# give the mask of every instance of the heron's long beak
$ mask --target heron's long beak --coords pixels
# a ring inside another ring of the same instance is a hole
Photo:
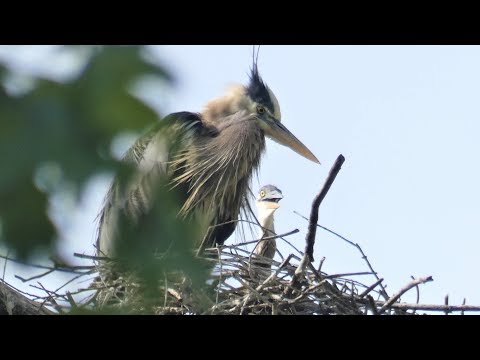
[[[268,121],[268,129],[266,132],[273,140],[283,145],[288,147],[297,153],[310,160],[319,164],[320,164],[319,160],[315,156],[309,149],[288,130],[281,122],[277,121]]]

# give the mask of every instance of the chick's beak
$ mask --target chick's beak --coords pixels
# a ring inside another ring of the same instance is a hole
[[[269,191],[265,196],[265,197],[259,200],[263,205],[265,209],[277,209],[280,207],[279,202],[283,197],[282,193],[276,190],[272,190],[274,191]]]
[[[277,209],[281,206],[276,202],[270,201],[265,201],[264,203],[264,207],[267,209]]]

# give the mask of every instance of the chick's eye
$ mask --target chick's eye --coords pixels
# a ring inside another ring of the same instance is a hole
[[[257,111],[260,115],[261,114],[265,113],[265,108],[261,106],[257,106]]]
[[[262,197],[262,199],[265,195],[265,191],[262,190],[260,193],[260,197]]]

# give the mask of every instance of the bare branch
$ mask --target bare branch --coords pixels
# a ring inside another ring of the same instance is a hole
[[[439,311],[443,312],[447,311],[450,312],[461,311],[459,312],[469,311],[480,312],[480,306],[466,305],[446,305],[424,304],[397,303],[394,303],[389,306],[394,309],[409,310]],[[382,305],[386,302],[380,301],[374,302],[378,305]]]
[[[0,315],[51,315],[55,313],[38,303],[22,295],[12,287],[1,280],[0,285]]]
[[[320,260],[319,267],[318,265],[318,270],[316,270],[320,273],[321,273],[321,269],[326,258],[325,257],[324,255]]]
[[[352,272],[350,273],[345,273],[335,274],[324,276],[325,279],[330,279],[343,277],[348,276],[353,276],[366,275],[370,275],[373,273],[369,272]]]
[[[375,283],[370,286],[359,295],[359,298],[363,298],[364,297],[369,293],[378,285],[385,279],[382,278],[378,280]]]
[[[419,284],[422,284],[428,282],[433,281],[432,275],[427,277],[419,278],[414,280],[401,289],[399,292],[394,295],[384,303],[384,304],[378,311],[379,314],[381,314],[391,307],[391,306],[395,301],[399,299],[401,295],[402,295],[413,287],[414,287]]]
[[[96,256],[83,254],[77,253],[72,254],[76,257],[86,259],[102,261],[111,260],[111,258],[103,256]]]
[[[7,249],[7,253],[4,260],[4,263],[2,276],[2,280],[6,279],[5,278],[6,269],[8,260],[9,260],[10,249]]]
[[[298,228],[283,234],[265,237],[258,239],[245,242],[239,243],[232,245],[223,245],[224,248],[229,248],[242,246],[246,245],[260,242],[279,238],[288,236],[294,234],[298,233],[299,232]],[[213,248],[208,248],[204,250],[215,249]]]
[[[377,274],[377,273],[373,268],[367,257],[358,243],[353,242],[349,240],[348,239],[324,226],[317,224],[317,227],[321,228],[326,231],[334,235],[343,240],[349,244],[357,248],[361,255],[362,259],[364,259],[367,265],[377,280],[377,281],[380,279]],[[389,299],[389,295],[388,295],[384,286],[380,282],[381,294],[387,301]],[[310,220],[296,211],[294,211],[294,213],[306,220],[308,221]]]
[[[316,227],[318,220],[318,215],[319,207],[328,192],[343,164],[345,160],[344,156],[340,154],[337,158],[334,165],[331,169],[327,178],[320,192],[314,199],[312,204],[309,224],[308,228],[308,232],[306,236],[306,243],[305,254],[309,257],[309,261],[314,261],[314,257],[313,255],[316,232]]]
[[[55,271],[55,269],[52,269],[38,275],[33,276],[29,278],[24,278],[18,275],[14,275],[14,277],[22,281],[22,282],[26,282],[39,278],[43,277]]]

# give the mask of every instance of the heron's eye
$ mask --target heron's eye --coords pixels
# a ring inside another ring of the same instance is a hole
[[[265,195],[265,191],[261,190],[263,191],[260,191],[260,197],[262,197],[262,199]]]
[[[258,114],[262,114],[265,113],[265,108],[261,106],[257,106],[257,112]]]

